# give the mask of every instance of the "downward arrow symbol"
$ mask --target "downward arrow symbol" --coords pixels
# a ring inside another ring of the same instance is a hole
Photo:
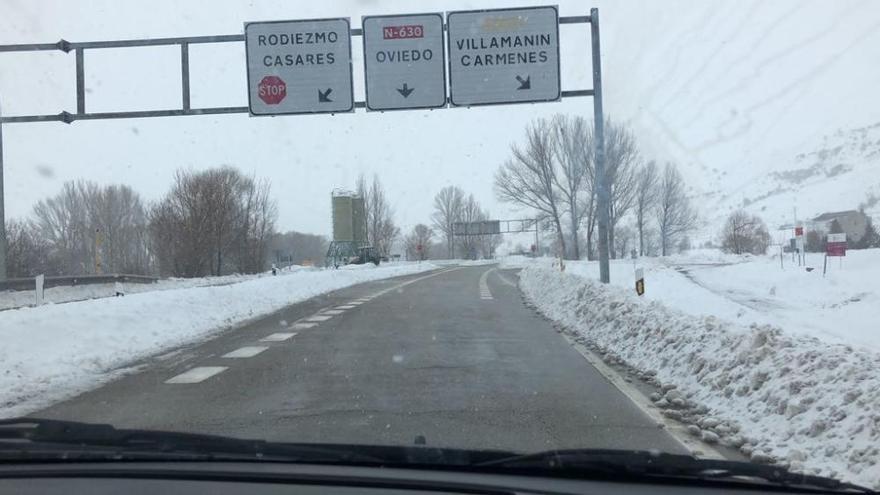
[[[405,98],[407,98],[414,90],[414,88],[409,88],[407,84],[408,83],[404,83],[402,88],[397,88],[397,91]]]
[[[328,88],[325,92],[322,92],[319,88],[318,93],[318,101],[321,102],[332,102],[332,101],[329,97],[332,91],[332,88]]]
[[[515,79],[520,83],[520,86],[516,89],[521,90],[526,90],[530,89],[530,76],[527,76],[526,80],[522,79],[518,74]]]

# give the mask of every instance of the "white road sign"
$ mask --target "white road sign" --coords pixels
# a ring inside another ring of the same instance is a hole
[[[845,233],[838,233],[836,234],[828,234],[827,237],[827,242],[832,243],[836,243],[845,242],[847,241]]]
[[[245,25],[249,107],[251,115],[269,115],[348,112],[354,110],[351,55],[350,23],[347,18],[338,19],[254,22]]]
[[[366,106],[368,110],[388,110],[422,108],[440,108],[446,106],[445,59],[443,37],[443,18],[441,14],[422,14],[418,15],[384,16],[367,16],[362,19],[366,91]]]
[[[558,12],[555,6],[544,7],[450,12],[447,16],[450,86],[450,100],[453,105],[462,106],[526,102],[557,101],[561,96],[559,57]]]

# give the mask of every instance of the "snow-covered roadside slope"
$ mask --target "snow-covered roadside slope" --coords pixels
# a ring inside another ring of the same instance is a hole
[[[577,339],[601,352],[609,360],[620,360],[667,387],[676,386],[654,403],[668,416],[693,424],[692,432],[709,441],[717,440],[739,448],[757,461],[776,460],[799,470],[837,477],[880,488],[880,361],[880,354],[825,342],[814,338],[790,335],[772,326],[743,327],[711,317],[698,317],[667,308],[661,302],[638,299],[631,290],[601,284],[580,276],[537,266],[522,270],[519,283],[526,297],[546,316],[558,322]]]
[[[428,262],[376,267],[369,265],[332,270],[305,270],[285,276],[258,278],[236,284],[155,291],[118,298],[104,298],[71,303],[0,311],[0,416],[7,417],[21,415],[92,388],[118,375],[119,369],[139,359],[183,344],[197,341],[246,321],[318,295],[363,282],[428,271],[437,268]]]

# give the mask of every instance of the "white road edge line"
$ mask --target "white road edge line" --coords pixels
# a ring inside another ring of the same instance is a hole
[[[516,283],[510,280],[499,271],[496,271],[496,274],[501,281],[507,285],[516,288],[518,287]]]
[[[188,384],[199,383],[228,369],[226,366],[205,366],[203,367],[196,367],[173,377],[165,381],[166,384]]]
[[[264,346],[245,346],[230,352],[223,355],[222,358],[248,358],[253,357],[263,352],[270,347]]]
[[[687,432],[686,427],[662,415],[649,399],[640,391],[625,381],[623,377],[597,357],[590,350],[567,335],[560,333],[565,340],[590,364],[597,370],[640,409],[659,425],[663,425],[664,429],[689,452],[699,458],[724,460],[728,459],[720,451],[694,437]]]
[[[259,340],[265,342],[279,342],[287,340],[297,335],[297,332],[285,332],[281,333],[274,333],[267,336]]]

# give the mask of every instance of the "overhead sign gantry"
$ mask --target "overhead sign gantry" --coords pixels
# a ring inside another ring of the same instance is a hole
[[[568,97],[593,96],[595,159],[598,178],[598,240],[601,281],[609,282],[607,234],[609,197],[604,171],[604,150],[601,71],[598,10],[592,8],[589,16],[560,17],[556,6],[449,12],[445,17],[435,13],[363,17],[362,28],[351,28],[348,18],[277,21],[246,23],[242,34],[172,38],[101,41],[0,45],[0,52],[61,51],[75,55],[76,109],[53,114],[0,116],[0,280],[6,279],[6,242],[3,215],[3,167],[2,128],[3,124],[56,121],[69,124],[81,120],[160,117],[245,113],[256,116],[353,112],[357,108],[380,111],[559,101]],[[102,112],[89,112],[86,99],[85,52],[94,49],[143,47],[148,46],[178,46],[180,50],[181,107],[177,108]],[[200,44],[228,44],[245,42],[248,106],[192,108],[190,94],[189,46]],[[591,30],[593,88],[563,91],[560,82],[559,25],[589,23]],[[366,101],[354,100],[351,37],[363,35]],[[449,58],[444,59],[444,33]]]

